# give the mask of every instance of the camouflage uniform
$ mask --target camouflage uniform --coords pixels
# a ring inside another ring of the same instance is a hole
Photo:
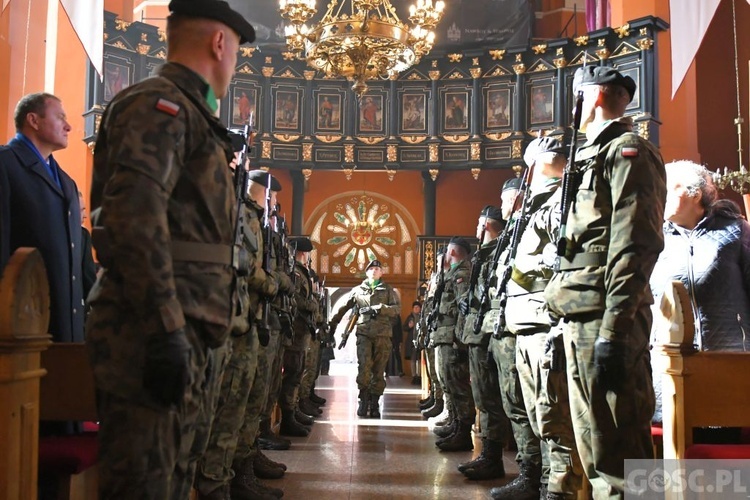
[[[427,320],[434,306],[434,295],[439,273],[433,271],[425,296],[424,305],[420,317],[418,342],[421,346],[425,354],[426,368],[431,391],[435,400],[442,400],[444,396],[443,391],[438,379],[435,357],[435,346],[428,337],[429,326]]]
[[[203,450],[194,448],[196,433],[207,433],[217,393],[208,389],[221,374],[222,363],[214,350],[224,346],[229,335],[235,282],[231,259],[235,218],[233,185],[228,163],[234,155],[225,127],[216,119],[206,100],[208,86],[199,75],[180,65],[168,63],[158,70],[158,74],[119,93],[104,112],[95,148],[92,208],[101,207],[100,222],[106,235],[108,250],[98,241],[97,246],[105,271],[90,294],[91,310],[87,322],[87,341],[97,389],[100,422],[99,483],[101,498],[188,498],[197,461]],[[192,382],[179,406],[166,407],[153,399],[143,385],[147,340],[150,335],[166,335],[183,328],[191,346],[190,367]]]
[[[478,308],[480,303],[485,276],[492,273],[491,267],[494,261],[494,252],[497,246],[497,239],[480,246],[476,265],[480,266],[478,283],[474,286],[474,297],[469,298],[470,311],[464,322],[462,341],[469,346],[469,365],[474,401],[480,413],[481,438],[496,442],[501,447],[506,446],[510,431],[510,424],[503,407],[503,401],[499,390],[500,386],[498,375],[500,366],[492,356],[488,356],[489,342],[497,312],[497,308],[488,310],[483,319],[479,333],[474,333],[474,327],[479,313]],[[496,281],[492,276],[488,292],[490,299],[495,295]]]
[[[347,301],[341,305],[331,319],[331,323],[338,324],[347,310],[355,306],[360,309],[366,307],[380,306],[379,312],[375,318],[368,314],[363,314],[358,317],[356,328],[358,368],[357,382],[360,393],[360,400],[364,394],[376,396],[382,395],[386,385],[385,376],[385,369],[391,350],[392,318],[400,314],[400,300],[391,286],[380,280],[372,286],[366,278],[359,286],[353,288]]]
[[[545,456],[541,482],[548,483],[548,491],[574,496],[581,487],[582,469],[575,445],[570,412],[566,374],[564,368],[560,366],[564,362],[561,329],[556,327],[551,330],[550,320],[543,297],[544,288],[552,275],[554,260],[544,255],[553,256],[556,248],[554,243],[560,224],[560,181],[556,179],[548,182],[539,192],[533,193],[527,209],[529,219],[519,240],[507,289],[507,302],[505,310],[507,329],[517,337],[516,363],[529,422],[535,434],[546,446],[542,449]],[[544,351],[547,340],[556,343],[558,350]],[[558,360],[547,359],[553,355],[562,357]]]
[[[469,372],[469,361],[467,347],[460,339],[462,327],[459,316],[458,302],[461,296],[468,290],[471,271],[469,260],[464,260],[451,265],[450,269],[445,271],[443,278],[445,285],[439,304],[434,305],[438,310],[437,328],[432,335],[432,343],[435,347],[435,358],[437,366],[437,373],[444,391],[449,397],[450,403],[458,421],[470,428],[474,423],[476,416],[476,411]]]
[[[586,473],[591,483],[595,498],[622,498],[624,485],[624,460],[653,457],[650,424],[654,409],[654,396],[651,379],[648,342],[651,323],[649,278],[663,245],[663,211],[666,195],[664,166],[659,153],[654,146],[632,132],[632,121],[628,118],[619,118],[608,122],[577,151],[575,161],[580,177],[574,192],[574,210],[570,211],[566,230],[567,250],[560,264],[560,272],[554,275],[545,292],[550,311],[564,318],[564,334],[572,415],[577,447]],[[599,336],[625,345],[625,380],[619,380],[620,386],[604,384],[613,381],[597,377],[594,361],[594,343]]]
[[[317,339],[317,333],[311,339],[305,357],[305,365],[299,391],[299,400],[309,398],[314,384],[319,372],[320,360],[320,339]],[[317,293],[312,293],[312,299],[317,307],[313,315],[313,323],[317,332],[317,328],[322,324],[323,318],[320,309],[320,295]]]

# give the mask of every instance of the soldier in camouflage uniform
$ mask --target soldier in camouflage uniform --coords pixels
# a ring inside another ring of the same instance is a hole
[[[317,308],[313,316],[313,322],[315,330],[314,334],[309,344],[305,357],[305,365],[300,386],[298,398],[298,405],[301,411],[307,415],[316,416],[322,414],[322,410],[310,399],[315,382],[318,376],[320,363],[321,344],[317,334],[324,333],[320,331],[320,326],[325,322],[321,310],[321,300],[320,283],[317,274],[311,269],[309,269],[311,275],[313,286],[312,300],[316,303]]]
[[[438,378],[435,360],[435,347],[431,340],[432,327],[427,323],[434,308],[434,295],[438,283],[439,271],[437,268],[431,275],[426,290],[424,304],[417,327],[417,344],[425,352],[426,371],[428,378],[430,393],[427,399],[420,401],[419,407],[425,417],[437,416],[444,411],[444,394]],[[441,265],[445,263],[445,247],[438,248],[436,261]]]
[[[583,96],[581,130],[586,132],[587,141],[575,154],[576,179],[571,188],[575,210],[569,210],[566,230],[561,230],[564,247],[559,268],[544,292],[550,311],[563,318],[571,410],[577,447],[595,498],[624,498],[624,460],[653,458],[650,425],[654,404],[648,345],[652,320],[650,306],[653,300],[649,287],[649,278],[663,245],[662,223],[666,194],[664,165],[658,151],[651,143],[632,132],[632,120],[622,116],[636,89],[635,81],[612,68],[587,66],[576,71],[573,88]]]
[[[218,404],[212,425],[207,448],[199,464],[195,485],[201,499],[223,499],[230,484],[233,498],[276,498],[269,489],[256,482],[254,477],[235,473],[233,467],[239,434],[246,412],[246,406],[251,389],[255,390],[261,384],[256,384],[260,346],[258,336],[258,323],[261,311],[260,306],[262,297],[273,297],[278,289],[277,280],[262,269],[263,251],[263,238],[261,230],[261,219],[265,213],[261,203],[265,202],[268,173],[262,170],[248,172],[249,196],[239,208],[244,212],[240,219],[243,225],[242,240],[250,259],[250,272],[244,276],[237,276],[238,303],[232,323],[231,354],[222,379]],[[272,199],[281,188],[277,180],[272,177]]]
[[[368,410],[370,418],[380,418],[379,399],[386,387],[385,369],[391,350],[392,318],[400,314],[400,299],[391,286],[382,281],[382,266],[379,260],[371,260],[366,267],[367,278],[358,286],[353,288],[347,299],[334,314],[330,322],[330,329],[335,332],[346,311],[355,307],[358,315],[356,327],[358,368],[357,382],[359,390],[359,402],[357,415],[361,417],[367,416]]]
[[[473,449],[471,429],[476,417],[476,412],[469,372],[469,356],[467,347],[461,340],[462,324],[458,304],[460,297],[468,291],[471,269],[468,258],[471,252],[471,248],[464,238],[453,237],[447,246],[445,255],[447,270],[442,271],[440,279],[443,283],[438,285],[443,287],[439,302],[434,305],[437,309],[437,327],[430,338],[435,347],[435,356],[439,381],[452,410],[454,422],[450,433],[442,437],[435,443],[442,451],[465,451]]]
[[[295,301],[297,309],[297,313],[294,318],[293,329],[294,333],[291,345],[285,348],[283,364],[283,372],[279,402],[282,412],[282,418],[280,430],[281,435],[301,437],[307,436],[309,431],[303,424],[312,424],[312,419],[297,408],[298,393],[305,365],[305,355],[313,330],[313,319],[318,307],[312,296],[313,287],[312,282],[307,266],[308,257],[313,248],[312,242],[306,236],[290,240],[290,246],[295,250],[295,263],[293,280],[295,284]]]
[[[529,176],[529,186],[524,190],[525,198],[521,213],[514,231],[521,231],[511,238],[512,261],[507,264],[503,277],[506,302],[503,312],[507,330],[517,337],[516,364],[529,422],[535,434],[542,441],[543,463],[541,482],[542,498],[558,500],[575,497],[581,486],[582,469],[575,445],[570,412],[561,325],[552,325],[544,300],[544,289],[553,273],[557,235],[559,231],[561,191],[559,187],[565,163],[564,149],[559,139],[544,137],[533,140],[527,148],[524,158],[528,168],[534,170]],[[493,498],[504,498],[518,500],[539,498],[539,492],[521,479],[494,491]]]
[[[197,462],[205,445],[198,436],[207,435],[218,394],[212,389],[221,378],[236,289],[232,255],[236,217],[232,177],[228,165],[234,154],[225,128],[216,118],[217,98],[224,97],[233,74],[239,44],[254,40],[254,29],[223,0],[172,1],[167,22],[168,61],[154,76],[123,91],[114,98],[103,115],[95,149],[92,208],[99,208],[96,247],[105,270],[89,296],[92,307],[87,322],[87,340],[95,381],[100,422],[99,481],[100,498],[188,499]]]

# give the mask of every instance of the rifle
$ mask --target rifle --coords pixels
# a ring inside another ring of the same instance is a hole
[[[359,317],[359,308],[355,306],[351,314],[350,318],[344,331],[342,335],[342,339],[338,347],[339,350],[343,348],[346,344],[351,333],[353,331]]]
[[[477,249],[471,259],[471,270],[470,283],[467,295],[467,303],[470,307],[474,294],[479,277],[481,264],[479,261],[479,250],[483,244],[486,233],[486,222],[482,229]]]
[[[485,270],[483,278],[483,282],[480,286],[480,298],[475,319],[473,326],[473,331],[474,335],[478,335],[481,331],[484,319],[489,308],[489,292],[493,275],[498,263],[500,256],[508,244],[512,230],[510,222],[497,239],[493,253],[493,258],[489,265]]]
[[[433,298],[433,307],[427,319],[428,333],[435,330],[437,327],[437,322],[439,314],[439,308],[443,293],[446,285],[444,277],[445,269],[445,258],[446,254],[441,254],[440,264],[440,269],[438,281]],[[429,339],[425,341],[429,344]]]
[[[568,217],[578,185],[580,181],[580,175],[575,164],[575,155],[577,147],[577,138],[582,117],[583,92],[578,90],[576,98],[572,136],[569,153],[568,161],[564,171],[562,186],[561,217],[561,223],[558,235],[557,248],[557,257],[556,270],[559,270],[559,258],[566,254],[568,242],[565,235]]]
[[[497,292],[499,297],[500,309],[500,313],[493,329],[493,337],[498,339],[505,330],[506,323],[505,318],[505,309],[507,302],[507,286],[510,279],[518,246],[521,236],[525,229],[529,219],[529,204],[531,196],[531,192],[530,187],[533,176],[533,165],[526,169],[519,194],[516,200],[521,199],[522,203],[512,230],[512,234],[510,240],[510,248],[506,262],[506,266],[500,279]]]
[[[263,219],[263,234],[265,243],[263,254],[263,269],[267,275],[271,275],[273,270],[272,267],[272,254],[271,249],[273,238],[273,229],[271,221],[272,216],[271,193],[272,177],[269,172],[266,190],[265,207]],[[258,337],[261,346],[267,346],[270,339],[270,329],[271,299],[268,297],[263,297],[263,306],[261,320],[258,326]]]
[[[249,275],[250,265],[250,256],[248,252],[246,244],[248,240],[245,230],[245,215],[244,206],[247,201],[248,196],[247,192],[248,178],[248,173],[245,167],[246,161],[251,149],[250,141],[252,137],[252,131],[254,115],[251,112],[249,117],[243,128],[238,131],[233,130],[229,133],[235,137],[239,137],[242,145],[235,170],[235,193],[237,214],[235,224],[235,235],[233,247],[233,255],[232,262],[238,276],[243,277]]]

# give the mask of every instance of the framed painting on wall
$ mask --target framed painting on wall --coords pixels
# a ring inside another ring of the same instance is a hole
[[[373,132],[383,132],[383,95],[367,95],[360,101],[359,110],[359,131],[364,133]]]
[[[468,92],[463,91],[444,92],[444,130],[468,130],[469,124]]]
[[[317,129],[325,131],[333,131],[342,133],[341,106],[341,96],[338,94],[327,94],[319,93],[317,96],[317,108],[316,119]]]
[[[501,89],[499,90],[490,90],[487,92],[486,113],[486,129],[504,128],[510,126],[510,89]]]
[[[533,125],[538,124],[549,123],[554,120],[554,84],[544,84],[530,87],[530,108],[529,123]]]
[[[115,95],[130,85],[130,81],[131,75],[129,66],[111,61],[104,61],[104,101],[107,102],[111,101]]]
[[[296,130],[300,129],[299,111],[299,93],[291,91],[276,91],[274,123],[274,129]]]
[[[636,89],[632,101],[626,106],[626,111],[628,111],[640,108],[640,90],[641,86],[640,81],[640,68],[636,66],[631,68],[623,69],[618,69],[623,76],[629,76],[634,80],[636,84]]]
[[[231,121],[233,126],[244,126],[252,113],[254,123],[259,123],[257,111],[257,89],[236,85],[233,89],[232,98],[232,108]]]
[[[402,132],[419,132],[424,133],[427,131],[426,122],[426,97],[423,92],[418,94],[404,94],[402,97]]]

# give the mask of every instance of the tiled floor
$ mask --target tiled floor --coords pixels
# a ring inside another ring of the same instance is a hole
[[[472,459],[472,452],[442,453],[435,447],[433,434],[417,410],[418,400],[423,396],[416,386],[410,385],[410,378],[389,377],[385,395],[381,401],[382,420],[358,418],[355,413],[357,404],[356,365],[331,363],[331,376],[320,376],[316,393],[329,400],[307,438],[292,438],[293,444],[290,450],[265,452],[274,460],[284,462],[289,468],[283,479],[265,482],[270,485],[283,488],[286,499],[322,500],[335,499],[454,499],[469,500],[490,498],[488,492],[489,488],[508,481],[518,472],[513,452],[505,452],[505,467],[510,476],[498,481],[467,481],[456,469],[457,464]]]

